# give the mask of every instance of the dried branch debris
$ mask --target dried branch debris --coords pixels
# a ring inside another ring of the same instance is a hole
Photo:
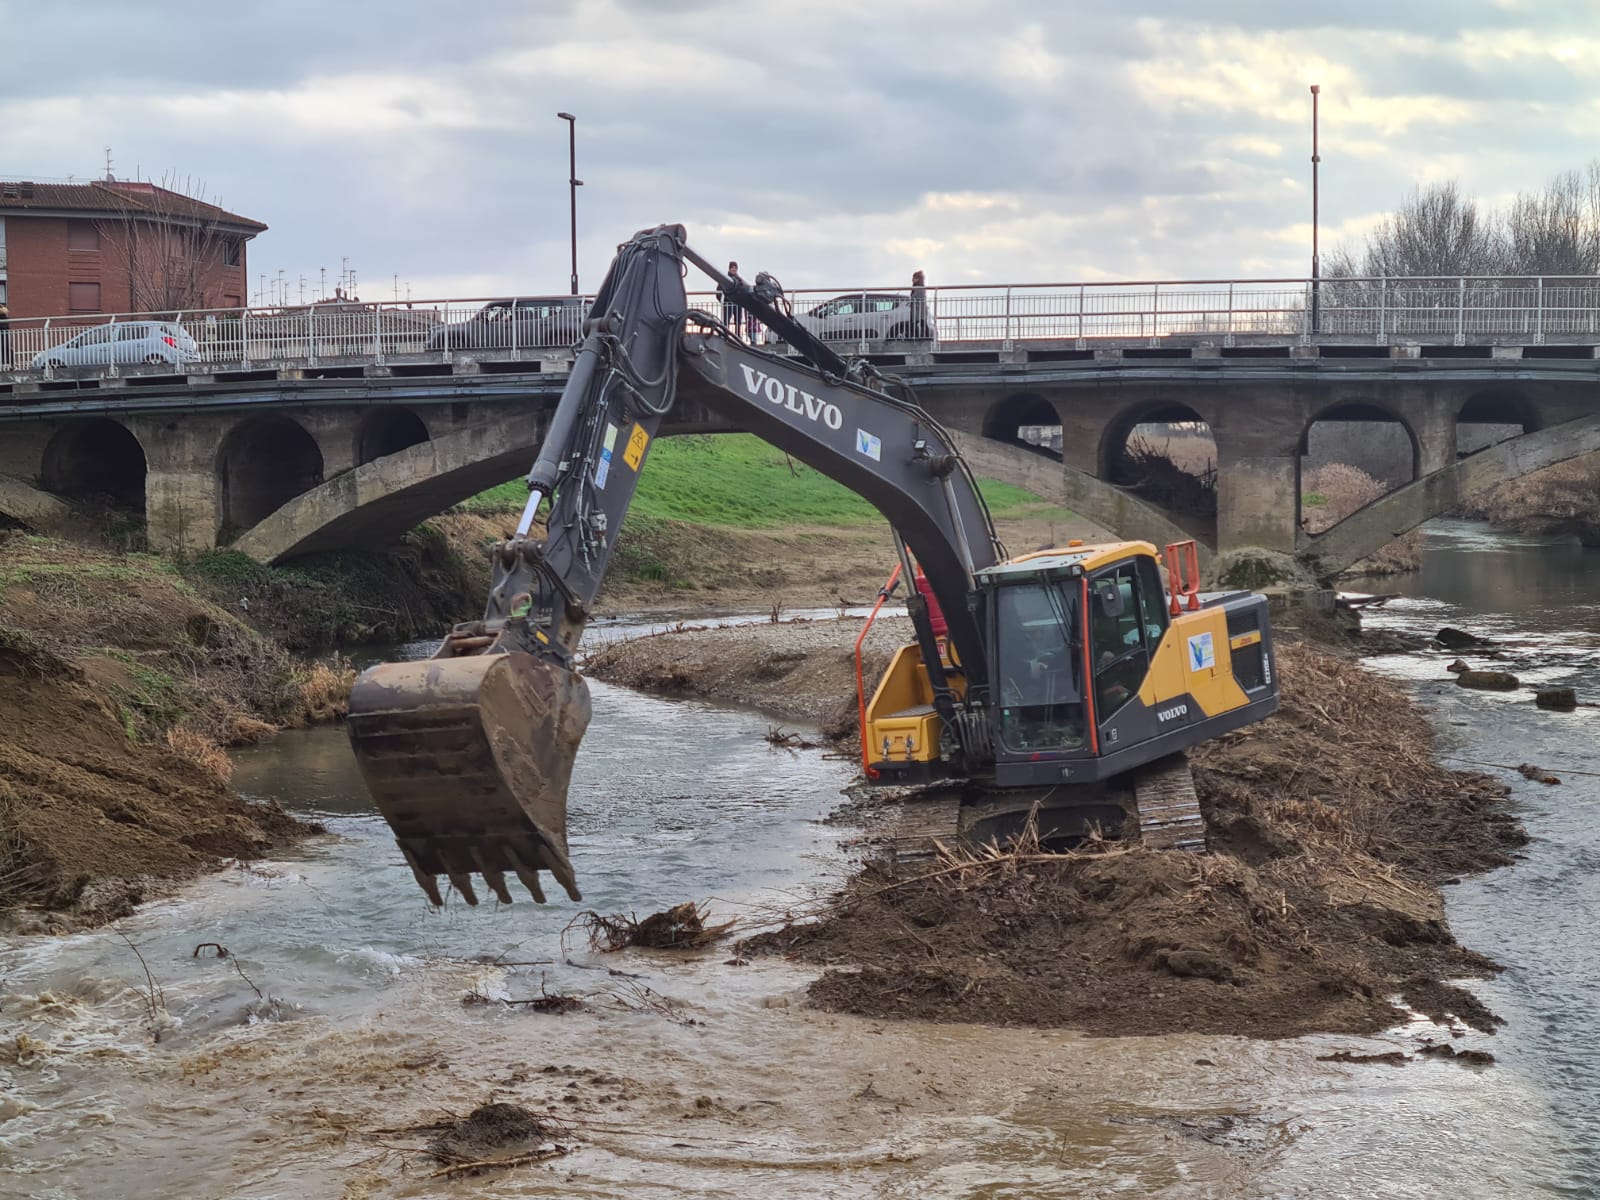
[[[567,928],[576,928],[586,933],[591,949],[612,953],[630,947],[661,949],[693,949],[705,947],[726,936],[737,923],[736,919],[717,924],[705,923],[710,906],[686,902],[640,920],[631,914],[602,915],[591,910],[580,913]]]

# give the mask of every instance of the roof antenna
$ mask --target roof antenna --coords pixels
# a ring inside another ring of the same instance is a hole
[[[114,182],[115,178],[113,172],[112,148],[108,146],[104,148],[106,159],[106,171],[105,178],[106,182]]]

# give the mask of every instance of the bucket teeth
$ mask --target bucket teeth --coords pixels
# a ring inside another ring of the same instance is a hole
[[[436,906],[443,906],[443,899],[438,888],[435,876],[422,870],[413,854],[401,843],[400,848],[416,880],[428,897],[431,903]]]
[[[512,860],[517,877],[529,891],[536,902],[541,904],[545,902],[545,896],[540,884],[537,872],[525,863],[515,850],[508,850],[508,855]]]
[[[503,871],[491,867],[486,861],[482,850],[474,845],[472,852],[479,870],[487,884],[501,903],[509,904],[513,902],[512,897],[507,888]]]
[[[478,905],[478,899],[472,886],[470,873],[451,870],[447,874],[452,886],[458,891],[469,906],[474,906]]]

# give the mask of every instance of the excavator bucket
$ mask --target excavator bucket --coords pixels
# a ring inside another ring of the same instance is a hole
[[[348,724],[352,745],[368,787],[421,887],[435,906],[443,903],[437,877],[443,874],[470,905],[478,902],[470,876],[478,872],[499,901],[511,902],[505,876],[514,873],[540,903],[545,899],[537,873],[548,870],[574,902],[581,899],[567,852],[566,799],[574,759],[591,714],[588,689],[580,676],[554,663],[515,651],[377,665],[362,674],[353,687]]]

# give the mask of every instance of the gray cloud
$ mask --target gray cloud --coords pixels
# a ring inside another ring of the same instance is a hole
[[[33,54],[14,63],[0,108],[8,133],[0,171],[39,177],[92,176],[110,144],[120,171],[197,176],[226,204],[272,225],[251,249],[252,271],[310,275],[348,255],[370,294],[387,294],[396,274],[415,288],[492,292],[562,290],[567,276],[566,128],[556,110],[578,113],[582,276],[593,284],[615,244],[641,225],[683,220],[709,255],[772,268],[793,286],[895,281],[924,266],[934,279],[1068,279],[1091,273],[1167,277],[1302,273],[1308,256],[1309,82],[1323,82],[1324,226],[1354,233],[1424,176],[1460,175],[1468,189],[1493,198],[1589,159],[1600,102],[1600,40],[1543,7],[1465,0],[1442,29],[1434,7],[1359,0],[1310,6],[1219,0],[1200,9],[1180,0],[1055,4],[815,0],[803,7],[766,0],[489,0],[460,7],[383,0],[286,0],[250,9],[170,2],[157,22],[146,8],[101,0],[54,4],[0,0],[0,24],[24,31]]]

